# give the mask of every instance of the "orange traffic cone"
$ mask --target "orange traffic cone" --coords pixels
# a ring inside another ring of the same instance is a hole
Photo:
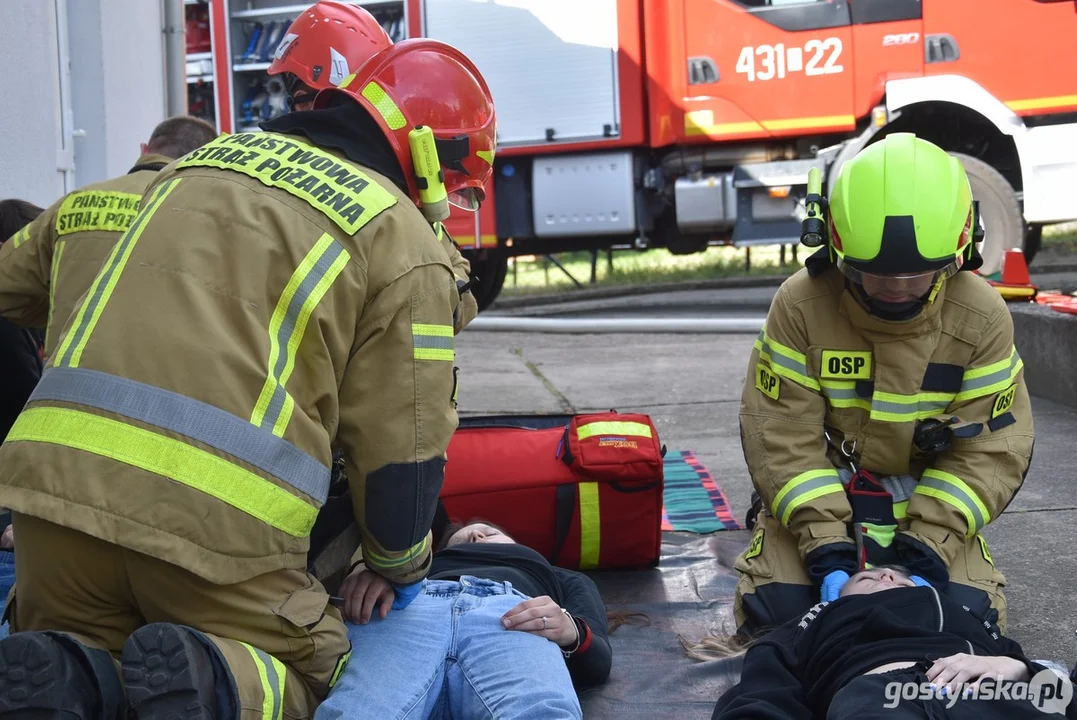
[[[1028,266],[1021,249],[1015,248],[1006,251],[1004,256],[1001,281],[1004,285],[1027,286],[1031,286],[1031,280]]]
[[[987,281],[1007,300],[1029,300],[1035,297],[1038,289],[1032,285],[1027,263],[1021,249],[1015,248],[1005,251],[1002,265],[1001,282]]]

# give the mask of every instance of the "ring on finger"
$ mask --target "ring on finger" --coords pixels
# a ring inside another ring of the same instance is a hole
[[[542,616],[541,618],[543,625],[543,630],[544,630],[548,629],[548,619],[546,616]]]

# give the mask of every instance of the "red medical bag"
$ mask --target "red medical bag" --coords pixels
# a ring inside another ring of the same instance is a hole
[[[450,517],[463,523],[478,518],[499,525],[518,541],[536,550],[557,566],[573,569],[635,568],[656,565],[660,549],[664,451],[649,415],[611,412],[576,415],[495,416],[463,418],[448,447],[448,458],[441,498]]]

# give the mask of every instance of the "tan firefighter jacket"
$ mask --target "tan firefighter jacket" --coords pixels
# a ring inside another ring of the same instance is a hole
[[[454,270],[458,287],[462,288],[468,284],[470,279],[470,263],[462,254],[457,244],[442,223],[436,222],[432,226],[445,251]],[[454,329],[457,334],[465,328],[478,314],[477,302],[475,296],[469,291],[461,293],[459,306],[454,322]]]
[[[394,582],[409,583],[426,575],[430,558],[430,527],[442,481],[447,444],[455,428],[453,314],[459,300],[456,282],[444,250],[418,210],[388,179],[291,136],[258,132],[222,136],[164,169],[146,191],[139,213],[62,329],[39,386],[0,450],[0,504],[182,566],[215,583],[235,583],[279,568],[306,568],[309,534],[330,485],[331,446],[343,450],[367,565]],[[45,249],[28,240],[3,257],[4,263],[45,264]]]
[[[115,243],[127,229],[138,212],[141,196],[159,170],[173,160],[167,156],[150,154],[142,156],[128,174],[77,190],[63,197],[13,237],[11,247],[0,255],[0,315],[26,327],[46,327],[45,353],[47,358],[55,350],[58,333],[83,294],[90,286]],[[36,249],[31,253],[15,251],[26,242]]]
[[[834,463],[841,463],[840,447],[854,451],[860,467],[881,476],[910,474],[918,480],[907,506],[908,534],[934,550],[948,567],[970,538],[1002,512],[1022,484],[1033,450],[1033,420],[1021,362],[1014,346],[1012,321],[1004,300],[983,279],[964,271],[945,281],[937,297],[913,321],[887,322],[870,315],[845,287],[842,273],[831,266],[815,278],[802,269],[780,287],[751,356],[740,411],[742,444],[753,482],[770,512],[795,534],[802,557],[830,543],[852,543],[846,525],[851,519],[851,509]],[[913,433],[919,419],[959,417],[961,432],[948,451],[925,459],[914,453]],[[833,441],[828,445],[823,429],[829,430]]]

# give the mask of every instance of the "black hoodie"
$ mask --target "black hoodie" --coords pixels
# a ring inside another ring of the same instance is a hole
[[[834,695],[852,679],[886,663],[931,661],[959,653],[1010,657],[1025,663],[1032,675],[1045,668],[1026,659],[1019,644],[1001,635],[999,629],[930,587],[902,587],[866,595],[853,595],[828,603],[820,603],[798,620],[792,620],[757,641],[746,653],[740,683],[720,698],[711,720],[805,720],[826,715]]]

